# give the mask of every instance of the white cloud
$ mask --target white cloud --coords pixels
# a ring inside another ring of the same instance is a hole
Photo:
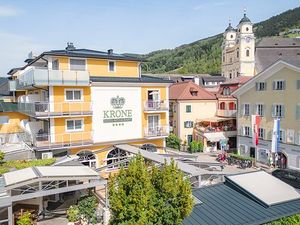
[[[35,42],[32,38],[12,33],[8,33],[8,32],[2,30],[2,32],[0,29],[0,43],[2,43],[0,46],[0,60],[1,64],[0,69],[0,76],[5,76],[10,69],[14,67],[19,67],[25,65],[24,61],[28,55],[29,52],[32,51],[35,53],[40,53],[44,50],[47,49],[46,46],[43,46]]]
[[[21,13],[21,11],[13,7],[9,6],[0,5],[0,17],[4,17],[17,16]]]

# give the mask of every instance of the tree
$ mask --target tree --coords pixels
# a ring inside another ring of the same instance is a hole
[[[180,145],[181,141],[180,138],[179,138],[174,134],[171,133],[166,139],[166,143],[167,147],[172,148],[179,150],[180,149]]]
[[[300,214],[295,214],[295,215],[287,217],[284,217],[280,219],[264,224],[266,225],[291,225],[300,224]]]
[[[139,155],[130,162],[127,170],[121,169],[119,175],[112,177],[110,177],[109,188],[111,215],[110,225],[115,225],[140,225],[138,224],[145,225],[179,225],[182,221],[192,210],[193,202],[191,187],[188,180],[184,179],[183,173],[179,171],[174,161],[169,164],[165,163],[161,168],[152,165],[148,167],[141,155]]]
[[[71,205],[67,211],[67,217],[69,222],[74,222],[78,221],[80,217],[79,214],[79,210],[77,205]]]
[[[201,152],[203,151],[203,145],[202,141],[192,141],[191,143],[190,141],[189,148],[190,153]]]
[[[97,222],[97,217],[96,210],[98,202],[95,196],[93,195],[87,195],[89,196],[84,196],[79,199],[78,206],[79,215],[84,217],[89,223],[96,224]]]
[[[0,151],[0,164],[3,164],[5,155],[6,154],[2,151]]]

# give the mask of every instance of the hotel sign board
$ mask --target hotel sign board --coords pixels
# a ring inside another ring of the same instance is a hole
[[[142,117],[141,88],[137,87],[91,87],[92,97],[93,119],[92,123],[94,143],[101,142],[119,141],[131,139],[137,139],[142,137]]]

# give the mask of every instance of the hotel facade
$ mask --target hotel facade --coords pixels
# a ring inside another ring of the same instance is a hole
[[[22,68],[13,69],[9,72],[12,81],[10,85],[18,105],[19,127],[22,131],[21,140],[34,151],[36,158],[44,158],[60,156],[68,154],[77,155],[82,163],[96,168],[114,163],[115,157],[126,153],[113,147],[114,144],[124,143],[138,146],[151,151],[157,151],[165,146],[165,138],[169,133],[169,117],[168,88],[172,81],[141,75],[141,61],[138,59],[114,53],[112,49],[105,52],[83,49],[77,49],[69,42],[65,50],[57,50],[45,52],[36,57],[30,57],[24,62],[28,63]]]

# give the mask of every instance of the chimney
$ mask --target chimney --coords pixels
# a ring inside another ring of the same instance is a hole
[[[107,53],[108,51],[108,55],[112,55],[113,53],[113,49],[108,49]]]
[[[72,42],[68,42],[67,45],[66,50],[70,51],[75,50],[76,50],[76,49]]]

